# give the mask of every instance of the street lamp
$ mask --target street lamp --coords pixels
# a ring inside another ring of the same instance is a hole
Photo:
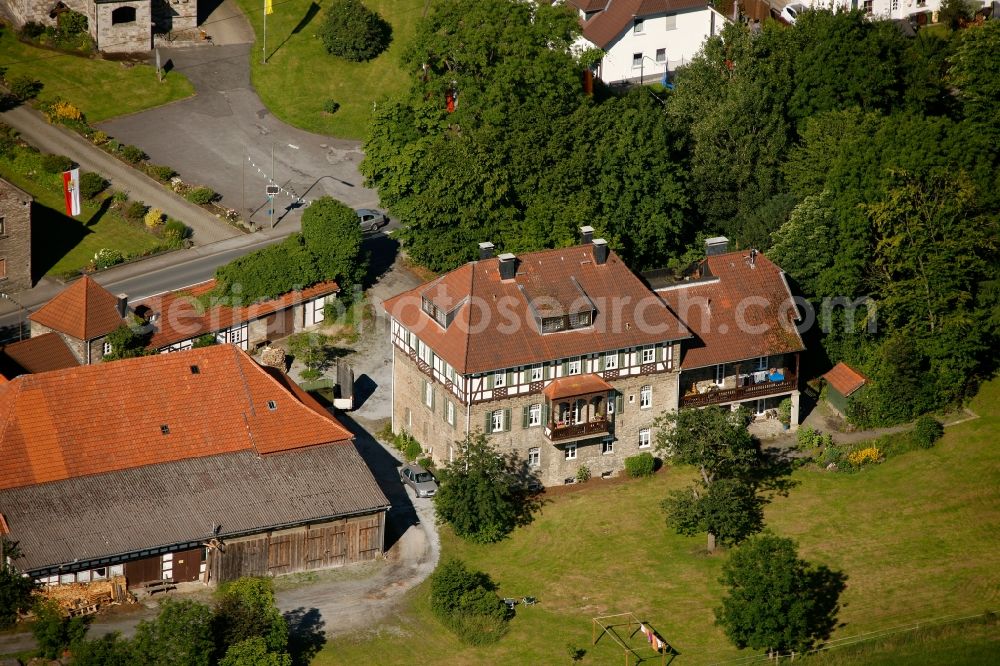
[[[24,314],[28,310],[19,302],[6,293],[4,292],[0,292],[0,298],[11,302],[15,304]],[[23,341],[23,318],[19,318],[18,323],[19,341]]]

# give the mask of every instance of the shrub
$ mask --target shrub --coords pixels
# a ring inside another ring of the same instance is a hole
[[[123,191],[114,190],[111,196],[113,204],[120,207],[125,204],[128,200],[128,194]]]
[[[35,40],[43,34],[45,33],[46,29],[45,25],[34,21],[29,21],[20,29],[19,33],[21,37],[31,40]]]
[[[790,398],[784,398],[779,404],[777,409],[779,422],[786,426],[790,425],[791,418],[792,404]]]
[[[194,204],[201,205],[207,204],[214,200],[217,196],[216,192],[210,188],[206,187],[198,187],[191,190],[186,196],[187,200]]]
[[[44,154],[41,158],[41,166],[44,171],[48,173],[55,174],[61,173],[70,169],[73,167],[73,161],[69,158],[62,155]]]
[[[422,457],[417,459],[417,464],[425,469],[431,469],[434,464],[432,458],[428,457]]]
[[[930,415],[923,415],[917,419],[912,434],[915,443],[922,448],[931,448],[935,443],[944,434],[944,429],[942,424]]]
[[[145,172],[151,177],[161,182],[166,183],[177,174],[170,166],[149,164],[145,166]]]
[[[799,428],[796,434],[797,444],[804,449],[815,447],[817,445],[816,438],[819,433],[810,426],[805,426]]]
[[[126,208],[124,212],[126,218],[133,221],[143,220],[146,214],[148,208],[142,201],[132,201]]]
[[[61,655],[62,651],[70,646],[83,640],[86,632],[89,619],[83,616],[78,616],[73,618],[65,617],[57,603],[51,600],[47,600],[37,603],[34,610],[35,618],[30,629],[37,643],[40,656],[49,659],[54,659]]]
[[[338,111],[340,107],[339,103],[331,99],[329,99],[324,102],[323,108],[324,112],[329,114],[333,114]]]
[[[328,53],[356,62],[366,61],[375,57],[385,50],[391,40],[392,27],[377,14],[366,7],[358,0],[333,0],[327,9],[324,25],[320,29],[320,36]]]
[[[496,587],[488,575],[482,572],[469,570],[461,560],[452,559],[442,563],[431,577],[431,608],[441,621],[463,641],[475,645],[484,645],[494,643],[505,633],[511,611],[495,592]]]
[[[578,469],[575,478],[577,482],[582,483],[590,480],[591,476],[591,472],[588,466],[582,464]]]
[[[655,469],[655,458],[648,452],[644,452],[634,456],[625,458],[625,469],[629,477],[635,478],[649,476],[653,474]]]
[[[191,236],[191,229],[181,222],[172,218],[168,218],[163,230],[163,236],[167,239],[179,243]]]
[[[159,208],[152,208],[144,215],[144,224],[149,228],[154,228],[163,223],[164,214]]]
[[[141,149],[131,144],[122,146],[119,152],[123,159],[130,164],[137,164],[148,157]]]
[[[209,333],[201,336],[195,339],[192,345],[193,348],[200,348],[212,346],[219,344],[215,334]]]
[[[76,11],[69,10],[59,14],[57,18],[57,23],[60,31],[66,36],[75,36],[87,32],[88,26],[88,21],[86,16]]]
[[[859,468],[867,464],[879,462],[882,457],[880,450],[874,446],[866,446],[868,447],[852,450],[847,458],[848,462],[853,466]]]
[[[91,200],[95,198],[108,187],[109,182],[100,175],[92,172],[85,172],[81,175],[79,187],[81,196],[87,200]]]
[[[108,135],[102,131],[98,130],[94,132],[90,140],[96,145],[100,146],[106,144],[109,140]]]
[[[32,99],[37,96],[44,86],[41,82],[27,75],[16,75],[8,83],[9,90],[16,99],[23,102]]]
[[[816,460],[821,466],[825,467],[831,464],[837,464],[839,465],[843,457],[843,452],[840,448],[831,444],[823,447],[822,451]]]
[[[216,295],[225,298],[237,295],[246,302],[276,297],[287,292],[315,284],[321,280],[313,254],[305,247],[301,234],[292,234],[279,244],[270,246],[243,256],[217,269],[216,274],[218,284],[215,290]]]
[[[415,461],[424,452],[419,442],[411,437],[407,443],[403,452],[405,458],[410,461]]]
[[[124,261],[124,254],[118,250],[110,248],[101,248],[94,256],[93,262],[95,270],[102,270],[121,263]]]

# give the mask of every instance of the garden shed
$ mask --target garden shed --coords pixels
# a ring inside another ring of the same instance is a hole
[[[826,399],[830,406],[842,415],[846,415],[851,399],[859,396],[864,389],[868,381],[866,377],[859,372],[843,362],[838,362],[830,371],[823,375],[827,387]]]

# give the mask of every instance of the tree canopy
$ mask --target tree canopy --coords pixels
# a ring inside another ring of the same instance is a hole
[[[799,651],[809,647],[817,639],[826,638],[835,626],[839,595],[845,586],[846,577],[823,566],[816,567],[799,558],[795,541],[765,533],[751,538],[734,550],[724,565],[720,581],[727,592],[715,613],[717,622],[736,646],[779,652]]]
[[[320,29],[320,35],[327,53],[355,62],[367,61],[377,56],[387,48],[392,38],[392,27],[376,13],[367,8],[360,0],[333,0],[327,7],[323,23]]]

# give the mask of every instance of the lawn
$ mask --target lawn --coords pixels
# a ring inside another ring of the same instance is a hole
[[[537,607],[520,607],[507,636],[490,648],[470,648],[459,643],[430,614],[427,582],[408,594],[400,611],[376,630],[331,641],[313,663],[318,666],[376,660],[380,664],[413,663],[415,649],[439,663],[568,663],[568,644],[587,649],[583,663],[621,663],[623,654],[608,639],[590,645],[592,616],[631,611],[650,624],[681,653],[675,664],[718,662],[743,657],[714,625],[712,610],[722,594],[717,579],[725,555],[708,556],[703,553],[704,538],[681,538],[666,531],[658,504],[667,490],[687,484],[688,474],[667,468],[652,479],[620,483],[593,480],[579,491],[556,495],[531,525],[500,544],[488,547],[460,543],[448,530],[442,530],[442,554],[463,559],[489,573],[507,596],[535,595],[541,600]],[[907,453],[853,475],[803,469],[794,474],[800,485],[768,507],[767,521],[773,531],[798,539],[803,557],[844,571],[849,577],[834,639],[954,614],[972,615],[997,606],[1000,592],[1000,556],[994,544],[1000,525],[1000,472],[994,444],[1000,431],[1000,379],[986,385],[971,406],[982,418],[951,427],[935,448]],[[991,648],[989,641],[967,652],[971,657]]]
[[[10,26],[4,24],[0,30],[0,67],[6,68],[8,78],[21,74],[29,75],[45,84],[39,98],[44,100],[59,97],[72,103],[84,112],[89,122],[98,122],[115,116],[137,112],[193,95],[193,86],[182,74],[175,72],[168,73],[162,84],[157,82],[155,68],[145,64],[126,63],[64,54],[27,45],[17,40]]]
[[[262,64],[263,1],[257,0],[237,0],[258,36],[251,58],[252,83],[268,109],[281,120],[312,132],[350,139],[364,139],[373,105],[379,98],[405,90],[408,84],[406,75],[401,67],[400,56],[415,33],[416,23],[424,9],[425,0],[366,0],[365,5],[379,14],[393,26],[393,38],[389,48],[374,60],[364,63],[353,63],[327,54],[317,33],[325,15],[321,4],[312,0],[275,0],[273,13],[267,17],[267,38],[268,64]],[[324,113],[323,108],[327,99],[339,103],[340,107],[334,114]]]
[[[48,275],[62,277],[75,274],[92,260],[96,252],[103,248],[116,249],[127,255],[136,255],[162,246],[164,242],[140,227],[129,223],[103,205],[85,201],[81,202],[81,214],[75,218],[64,215],[65,205],[61,190],[52,188],[48,181],[53,181],[59,176],[26,178],[6,157],[0,160],[0,176],[13,183],[33,196],[35,200],[32,211],[32,256],[34,276]]]

